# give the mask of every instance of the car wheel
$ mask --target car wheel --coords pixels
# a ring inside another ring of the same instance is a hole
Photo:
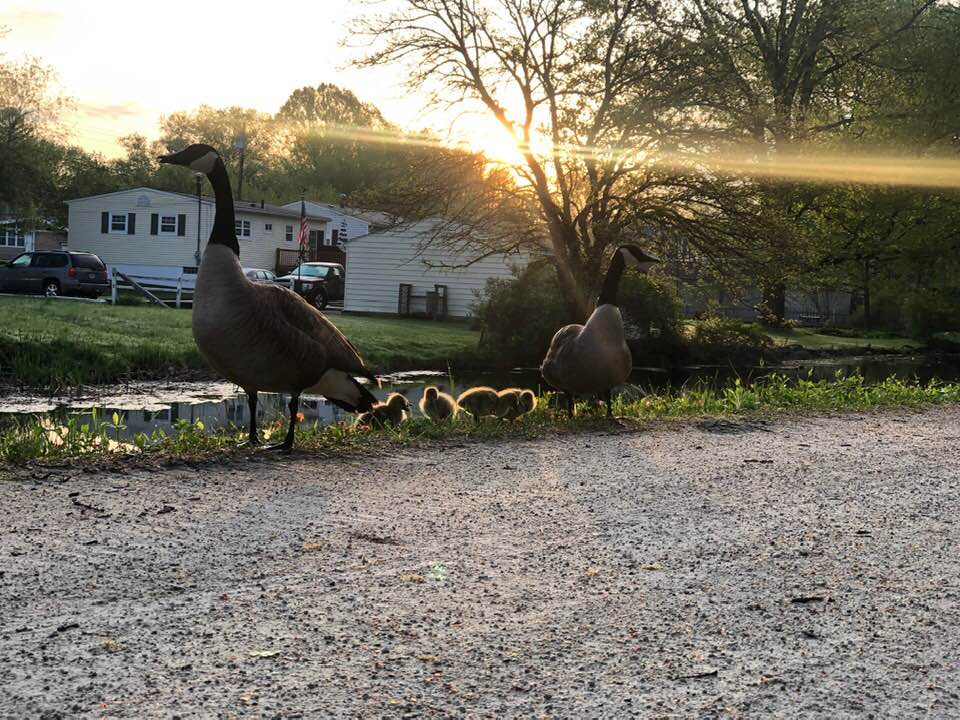
[[[320,288],[315,295],[313,301],[314,306],[318,309],[322,310],[326,308],[328,302],[327,297],[326,291]]]
[[[56,297],[60,295],[60,286],[58,281],[51,279],[43,282],[43,293],[48,297]]]

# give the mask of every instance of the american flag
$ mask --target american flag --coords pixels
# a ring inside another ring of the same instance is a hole
[[[308,242],[308,232],[305,207],[305,203],[303,199],[301,200],[300,223],[300,227],[297,239],[301,249],[306,249]]]

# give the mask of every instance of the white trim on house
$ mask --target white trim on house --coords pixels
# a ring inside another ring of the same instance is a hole
[[[111,213],[109,215],[108,233],[115,234],[126,235],[128,226],[128,217],[127,213]]]
[[[175,214],[170,215],[158,214],[158,234],[165,236],[176,236],[177,232],[177,215]],[[169,226],[169,229],[165,229],[165,224]],[[165,223],[165,221],[170,221],[169,223]]]

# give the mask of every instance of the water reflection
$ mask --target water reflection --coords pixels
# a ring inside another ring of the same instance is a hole
[[[100,417],[109,423],[114,412],[121,414],[124,427],[119,437],[131,438],[138,433],[150,434],[158,430],[168,433],[182,420],[193,423],[199,420],[209,430],[245,428],[249,425],[249,410],[245,394],[228,382],[175,384],[165,383],[144,383],[122,388],[99,388],[80,398],[50,398],[19,396],[0,398],[0,428],[16,417],[40,417],[47,423],[62,424],[72,417],[85,424],[92,421],[92,408],[96,407]],[[776,372],[799,378],[832,379],[838,371],[845,374],[859,371],[867,382],[877,382],[893,375],[905,379],[960,381],[960,358],[867,357],[828,361],[813,361],[782,367],[735,368],[727,367],[691,367],[668,370],[638,367],[631,377],[631,382],[643,389],[662,391],[698,381],[722,387],[738,377],[746,381]],[[499,388],[511,386],[545,390],[537,370],[488,373],[452,378],[439,372],[408,372],[388,376],[382,388],[372,390],[381,400],[391,392],[400,392],[411,400],[413,414],[419,414],[416,406],[426,385],[434,385],[456,396],[466,388],[481,384]],[[326,424],[352,420],[353,416],[320,397],[306,395],[300,402],[305,424]],[[272,421],[286,418],[287,399],[280,395],[260,393],[257,410],[258,423],[262,428]]]

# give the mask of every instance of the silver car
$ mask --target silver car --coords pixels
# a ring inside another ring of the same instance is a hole
[[[248,279],[254,282],[267,283],[273,283],[276,279],[276,274],[268,270],[257,268],[242,268],[242,270]]]
[[[0,264],[0,292],[19,292],[49,296],[78,295],[96,298],[110,290],[105,264],[97,255],[91,253],[67,251],[35,251],[21,254],[8,263]]]

